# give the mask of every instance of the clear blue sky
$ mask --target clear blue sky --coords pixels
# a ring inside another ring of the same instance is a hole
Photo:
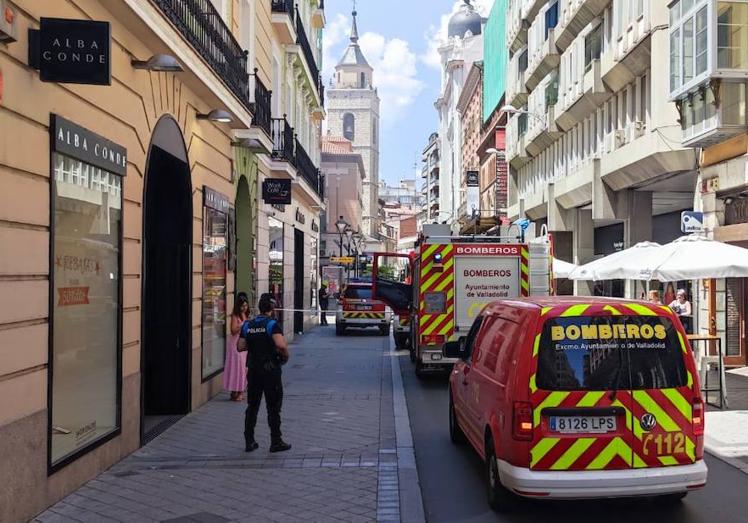
[[[438,120],[433,104],[439,94],[440,76],[435,45],[457,0],[358,0],[357,4],[359,32],[361,36],[361,46],[368,61],[374,68],[374,83],[382,97],[380,143],[380,178],[392,184],[405,177],[414,177],[413,163],[417,159],[420,172],[420,154],[427,142],[430,133],[437,130]],[[326,84],[348,42],[352,5],[352,0],[326,0],[325,9],[327,24],[325,31],[325,52],[323,72]],[[492,0],[474,2],[485,17]]]

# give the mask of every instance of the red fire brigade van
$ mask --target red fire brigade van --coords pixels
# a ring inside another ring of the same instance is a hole
[[[673,501],[706,484],[708,470],[703,460],[704,410],[694,358],[682,326],[669,308],[648,303],[599,298],[529,298],[493,302],[482,311],[465,337],[444,346],[446,355],[460,358],[449,378],[449,432],[454,443],[468,441],[485,460],[489,503],[497,511],[508,506],[515,495],[531,498],[597,498],[639,496],[665,496]]]
[[[340,304],[336,314],[336,335],[340,336],[345,335],[347,328],[358,328],[377,327],[382,336],[389,336],[391,314],[383,302],[372,299],[372,282],[367,280],[352,280],[345,286],[340,297]]]

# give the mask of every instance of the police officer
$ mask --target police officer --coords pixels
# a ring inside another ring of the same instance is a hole
[[[264,393],[267,410],[271,437],[270,452],[282,452],[290,449],[291,445],[283,441],[280,428],[281,424],[280,414],[283,396],[283,390],[281,374],[281,366],[289,360],[288,346],[280,326],[275,318],[273,299],[264,294],[260,299],[258,306],[260,315],[244,323],[241,334],[247,341],[248,355],[247,359],[248,403],[245,416],[245,450],[250,453],[258,448],[254,435],[260,403]]]

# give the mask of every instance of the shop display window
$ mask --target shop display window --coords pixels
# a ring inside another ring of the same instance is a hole
[[[269,291],[273,296],[279,309],[283,307],[284,277],[284,223],[271,216],[268,220],[269,232]],[[283,315],[281,311],[277,311],[276,316],[282,324]]]
[[[203,288],[202,311],[202,379],[208,379],[223,370],[225,358],[226,334],[226,289],[228,252],[227,248],[228,236],[228,214],[205,205],[203,213]]]
[[[122,177],[59,153],[53,153],[52,209],[53,219],[51,261],[52,265],[50,357],[50,464],[52,468],[63,465],[77,454],[116,433],[120,427],[119,391],[120,357],[120,292],[122,197]]]

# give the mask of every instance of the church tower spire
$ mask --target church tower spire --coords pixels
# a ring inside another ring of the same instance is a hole
[[[352,12],[352,25],[351,30],[350,39],[353,44],[357,44],[359,38],[357,24],[357,12],[355,8],[355,3],[354,8]]]

